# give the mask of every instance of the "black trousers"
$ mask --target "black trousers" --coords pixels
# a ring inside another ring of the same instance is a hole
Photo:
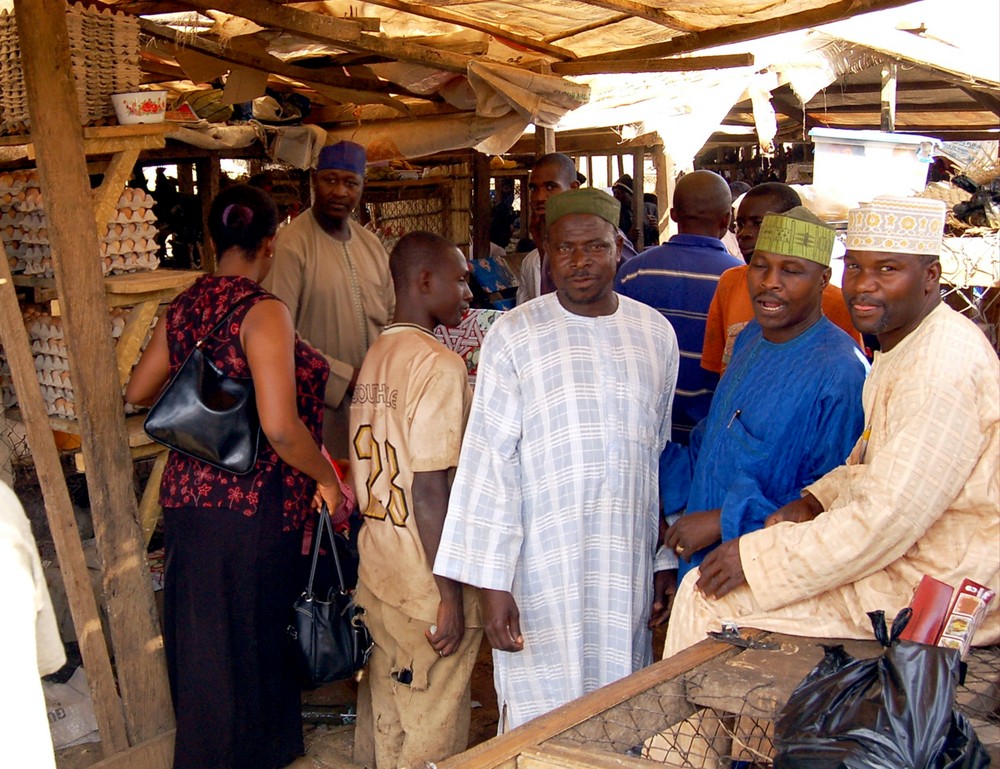
[[[164,511],[165,531],[164,642],[177,725],[174,769],[279,769],[304,753],[299,689],[286,632],[294,599],[301,590],[301,532],[282,533],[280,482],[270,484],[254,517],[226,509],[168,508]]]

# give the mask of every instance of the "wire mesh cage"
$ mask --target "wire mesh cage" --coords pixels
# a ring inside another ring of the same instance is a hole
[[[767,652],[745,652],[727,659],[701,666],[679,677],[659,683],[646,691],[592,717],[557,737],[555,744],[627,756],[645,763],[679,769],[754,769],[771,766],[774,755],[773,724],[789,692],[797,683],[801,665],[786,669],[783,659],[768,665]],[[1000,646],[973,649],[968,656],[966,676],[956,692],[956,707],[969,718],[982,744],[995,755],[1000,748]],[[801,652],[814,645],[807,639],[801,639]],[[798,654],[784,641],[782,651]],[[875,649],[869,642],[867,657]],[[794,669],[794,676],[784,674]]]
[[[749,637],[771,648],[695,647],[588,695],[530,724],[530,735],[517,740],[519,729],[496,739],[497,746],[482,745],[448,763],[448,769],[485,768],[505,765],[511,756],[529,759],[525,766],[666,767],[673,769],[762,769],[773,765],[775,750],[772,743],[775,719],[795,687],[823,656],[822,640],[756,632]],[[973,649],[968,655],[966,676],[956,692],[956,708],[969,718],[981,743],[996,762],[1000,747],[1000,646]],[[847,641],[842,643],[851,655],[859,659],[880,655],[881,649],[875,642]],[[511,749],[500,749],[506,739]]]
[[[410,181],[369,182],[364,189],[362,220],[377,234],[387,251],[391,250],[400,237],[410,232],[420,230],[433,232],[451,240],[451,185],[445,180],[415,180]]]

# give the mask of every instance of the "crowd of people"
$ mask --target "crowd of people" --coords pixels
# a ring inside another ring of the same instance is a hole
[[[939,285],[944,206],[928,200],[879,198],[850,214],[842,292],[830,284],[834,231],[802,206],[792,189],[772,183],[748,191],[735,215],[743,263],[725,250],[733,202],[727,183],[712,172],[689,173],[678,183],[669,213],[680,232],[665,243],[629,257],[619,199],[579,183],[572,159],[556,154],[540,157],[531,170],[529,227],[538,249],[525,260],[518,306],[500,317],[483,341],[474,396],[461,358],[433,336],[435,325],[458,325],[471,300],[467,259],[449,240],[423,231],[401,237],[390,254],[352,217],[364,188],[365,149],[348,141],[323,148],[312,178],[315,205],[279,231],[275,204],[259,189],[231,186],[213,202],[209,224],[219,266],[172,302],[129,381],[127,399],[150,404],[202,334],[233,312],[205,352],[223,372],[254,378],[263,437],[255,469],[239,477],[172,451],[160,486],[166,532],[165,644],[177,721],[175,769],[285,767],[303,752],[297,681],[283,636],[301,572],[302,532],[322,502],[335,510],[342,495],[329,455],[349,460],[361,518],[357,592],[375,646],[358,694],[355,761],[380,769],[422,765],[461,752],[468,741],[471,675],[483,635],[492,647],[501,731],[509,730],[652,662],[651,628],[667,623],[665,657],[695,644],[726,621],[791,634],[867,638],[866,611],[900,612],[924,574],[955,585],[967,578],[1000,590],[1000,362],[981,330],[942,302]],[[1000,613],[993,610],[974,639],[979,645],[1000,642]],[[862,332],[879,343],[871,365],[862,350]]]

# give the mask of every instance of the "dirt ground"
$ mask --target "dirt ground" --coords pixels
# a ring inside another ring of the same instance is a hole
[[[352,682],[339,682],[303,694],[303,711],[305,723],[305,739],[307,755],[288,769],[359,769],[352,761],[355,728],[340,714],[352,712],[356,699],[356,685]],[[498,713],[494,686],[491,649],[484,638],[472,679],[472,708],[469,748],[495,736],[497,731]],[[57,760],[58,769],[84,769],[101,758],[100,744],[93,743],[60,751]],[[662,650],[664,635],[662,631],[654,634],[654,650]]]
[[[293,769],[358,769],[352,762],[354,728],[349,725],[340,725],[309,723],[311,713],[331,708],[352,707],[355,701],[355,688],[353,684],[337,683],[303,695],[303,712],[306,720],[305,735],[308,762],[301,762]],[[472,694],[473,708],[471,714],[470,737],[470,747],[495,736],[497,731],[498,713],[494,686],[491,650],[484,638],[472,679]]]
[[[353,713],[356,699],[356,685],[352,682],[339,682],[311,691],[303,692],[304,731],[307,755],[288,769],[359,769],[352,761],[354,738],[354,725],[342,714]],[[496,736],[498,714],[493,679],[493,669],[490,646],[483,641],[472,680],[472,695],[473,705],[470,730],[470,747]],[[57,769],[84,769],[102,758],[100,743],[90,743],[58,751]]]

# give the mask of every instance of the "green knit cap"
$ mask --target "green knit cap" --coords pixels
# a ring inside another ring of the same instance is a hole
[[[546,226],[550,227],[555,221],[569,214],[593,214],[618,227],[620,208],[620,202],[612,196],[596,188],[577,188],[560,193],[547,199],[546,204]]]
[[[829,267],[835,238],[835,231],[803,206],[797,206],[784,213],[770,213],[766,214],[761,225],[755,249],[777,255],[798,257]]]

